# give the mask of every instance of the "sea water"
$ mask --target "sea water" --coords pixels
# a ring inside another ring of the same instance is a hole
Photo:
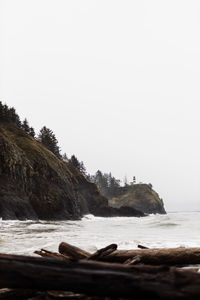
[[[95,217],[92,215],[88,215],[78,221],[33,221],[29,220],[25,221],[0,221],[0,253],[31,255],[35,256],[34,251],[43,248],[48,250],[57,252],[59,244],[64,241],[72,244],[92,253],[98,249],[106,246],[112,243],[118,244],[118,249],[137,249],[138,244],[152,248],[179,247],[200,247],[200,212],[178,212],[176,213],[168,213],[165,215],[154,214],[144,217],[139,218],[135,217],[117,217],[109,218]]]

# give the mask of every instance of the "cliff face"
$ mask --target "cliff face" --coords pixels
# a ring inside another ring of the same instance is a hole
[[[108,206],[108,200],[101,195],[95,184],[88,182],[80,172],[70,164],[63,161],[55,156],[52,152],[47,149],[40,143],[20,129],[13,125],[9,124],[0,123],[0,216],[4,219],[67,219],[75,219],[80,218],[83,214],[90,213],[98,208]]]
[[[137,184],[130,186],[121,188],[118,196],[113,198],[109,200],[109,204],[110,206],[118,208],[122,206],[126,206],[134,208],[148,214],[154,213],[165,214],[166,212],[164,206],[163,201],[159,196],[149,185],[145,184]]]

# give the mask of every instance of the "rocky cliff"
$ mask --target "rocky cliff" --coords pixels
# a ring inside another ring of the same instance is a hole
[[[122,206],[127,206],[141,211],[148,214],[154,213],[165,214],[166,212],[165,210],[163,201],[155,191],[149,185],[145,184],[136,184],[129,186],[121,188],[120,188],[118,196],[113,198],[109,200],[109,205],[113,207],[118,208]]]
[[[4,219],[18,219],[22,220],[27,219],[59,220],[74,219],[79,219],[85,214],[91,213],[101,216],[129,215],[134,216],[143,216],[144,214],[136,210],[118,209],[113,209],[108,206],[108,200],[101,195],[96,185],[90,182],[75,168],[69,163],[65,162],[56,156],[38,141],[16,126],[9,123],[4,123],[0,121],[0,217]]]
[[[84,214],[89,213],[102,206],[105,207],[108,203],[107,199],[101,195],[95,184],[88,182],[80,172],[70,164],[63,161],[57,157],[45,147],[24,131],[11,124],[0,123],[0,216],[4,219],[61,219],[75,219],[79,218]]]

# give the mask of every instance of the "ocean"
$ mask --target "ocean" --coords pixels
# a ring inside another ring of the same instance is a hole
[[[136,249],[139,244],[150,248],[181,247],[200,247],[200,212],[170,212],[165,215],[153,214],[142,218],[130,217],[117,217],[109,218],[95,217],[92,215],[87,215],[79,221],[12,221],[0,221],[0,253],[29,255],[34,256],[34,251],[43,248],[47,250],[58,252],[59,243],[64,242],[72,244],[92,253],[98,249],[106,246],[112,243],[116,243],[119,249]]]

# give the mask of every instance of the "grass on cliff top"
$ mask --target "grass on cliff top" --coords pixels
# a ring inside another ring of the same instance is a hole
[[[124,203],[134,205],[135,204],[141,203],[141,201],[147,201],[152,204],[157,203],[158,203],[162,200],[159,197],[159,196],[154,190],[150,188],[148,184],[142,183],[139,184],[135,184],[128,187],[118,196],[111,199],[110,198],[110,203],[114,204],[114,203],[118,201],[120,204],[121,205]]]
[[[41,163],[41,165],[48,165],[57,173],[62,177],[66,175],[66,171],[72,178],[74,175],[71,171],[67,164],[57,157],[55,155],[39,142],[35,139],[22,130],[13,125],[9,124],[0,124],[1,127],[4,135],[9,139],[9,142],[11,142],[13,146],[16,146],[22,150],[32,165],[36,162]]]

